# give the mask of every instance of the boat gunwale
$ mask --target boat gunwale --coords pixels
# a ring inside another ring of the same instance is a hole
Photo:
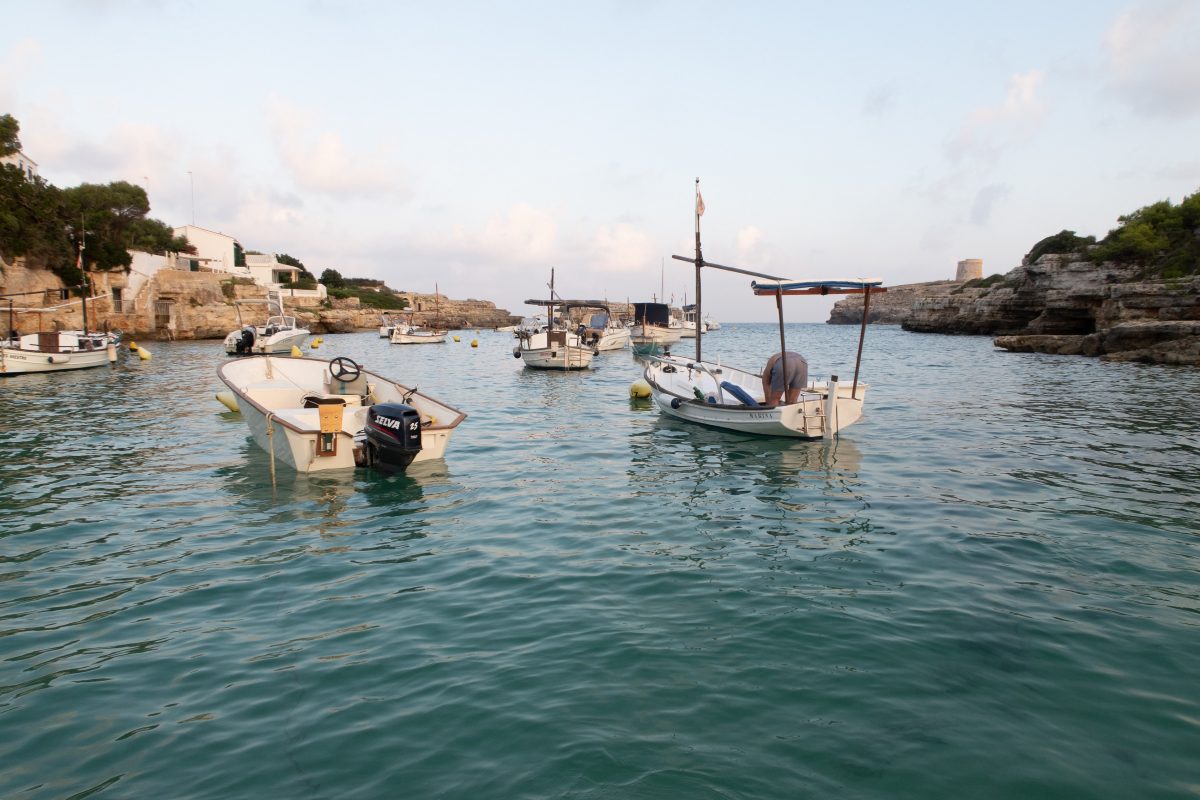
[[[281,418],[245,393],[226,376],[225,371],[227,367],[249,363],[249,359],[241,359],[223,362],[218,368],[218,377],[239,399],[239,403],[244,399],[256,410],[284,427],[301,434],[319,432],[319,428],[301,428],[287,420]],[[372,376],[391,385],[405,394],[412,392],[414,396],[420,397],[444,407],[455,413],[455,417],[451,422],[428,425],[422,430],[453,430],[469,415],[459,409],[412,388],[406,386],[370,370],[362,369],[362,374]],[[288,357],[288,361],[305,361],[328,364],[327,360],[305,356],[295,359]],[[258,357],[269,358],[273,356],[264,355]]]

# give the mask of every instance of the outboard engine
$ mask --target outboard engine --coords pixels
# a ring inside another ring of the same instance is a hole
[[[235,346],[236,352],[240,354],[252,352],[255,336],[254,328],[251,326],[244,326],[241,332],[241,335]]]
[[[421,450],[421,425],[419,412],[411,406],[398,403],[381,403],[369,406],[365,431],[366,439],[364,449],[365,465],[386,472],[403,472]]]

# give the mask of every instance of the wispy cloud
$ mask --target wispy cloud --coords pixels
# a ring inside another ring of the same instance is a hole
[[[995,160],[1003,151],[1029,134],[1041,120],[1046,108],[1038,97],[1038,90],[1045,77],[1040,70],[1032,70],[1026,73],[1011,76],[1004,101],[998,104],[982,106],[971,111],[958,132],[946,145],[946,153],[951,160],[957,162],[972,158],[988,161]]]
[[[977,225],[983,225],[987,224],[997,203],[1012,192],[1012,187],[1006,184],[997,183],[982,187],[977,193],[971,207],[970,218],[971,222]]]
[[[1200,8],[1193,2],[1171,0],[1167,2],[1145,2],[1120,15],[1109,28],[1105,42],[1109,69],[1108,84],[1111,91],[1136,111],[1150,115],[1179,118],[1200,114],[1200,26]]]
[[[592,241],[592,256],[595,261],[595,267],[603,271],[626,272],[646,269],[648,265],[652,264],[656,254],[654,243],[648,235],[628,222],[601,226],[597,231]]]

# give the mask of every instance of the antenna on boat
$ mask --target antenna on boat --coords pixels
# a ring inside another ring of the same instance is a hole
[[[695,282],[696,286],[695,301],[695,318],[697,322],[696,329],[696,350],[695,359],[697,363],[701,363],[701,334],[698,321],[701,317],[701,270],[703,263],[700,228],[700,217],[704,214],[705,207],[699,187],[699,176],[695,180],[695,249],[696,253],[695,270]]]

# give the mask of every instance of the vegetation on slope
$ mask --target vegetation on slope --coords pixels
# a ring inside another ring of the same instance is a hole
[[[1094,263],[1113,262],[1141,266],[1144,278],[1176,278],[1200,274],[1200,191],[1185,198],[1177,205],[1165,200],[1144,207],[1132,213],[1119,217],[1119,226],[1097,243],[1094,237],[1079,237],[1072,231],[1064,230],[1037,243],[1026,257],[1026,263],[1032,263],[1045,253],[1083,253]]]
[[[123,181],[103,185],[86,184],[61,190],[39,177],[29,178],[14,165],[2,165],[0,169],[0,257],[24,256],[47,267],[68,285],[80,285],[83,275],[77,267],[77,257],[82,244],[84,259],[97,270],[127,269],[131,263],[130,248],[154,253],[177,252],[195,252],[183,237],[176,237],[169,225],[147,217],[150,206],[144,189]],[[19,124],[10,114],[0,115],[0,156],[20,151]]]

